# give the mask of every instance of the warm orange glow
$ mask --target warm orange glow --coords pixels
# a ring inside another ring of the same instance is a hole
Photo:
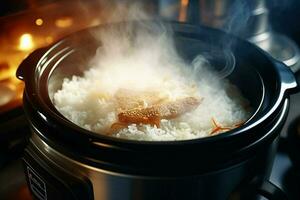
[[[189,1],[190,0],[181,0],[180,5],[179,16],[179,20],[180,22],[184,22],[187,21],[187,12]]]
[[[93,19],[90,24],[90,26],[95,26],[100,24],[100,20],[98,19]]]
[[[21,82],[15,78],[11,78],[1,82],[0,85],[0,113],[2,113],[17,107],[21,105],[22,103],[22,97],[24,86],[23,82]]]
[[[73,23],[73,19],[70,17],[64,17],[60,18],[55,21],[55,25],[60,28],[65,28],[70,27]]]
[[[26,33],[22,35],[19,40],[19,48],[20,50],[24,50],[24,51],[32,49],[34,47],[32,35],[28,33]]]
[[[10,69],[9,64],[6,62],[0,62],[0,81],[8,78],[10,74],[8,73]]]
[[[0,113],[2,113],[12,109],[21,105],[22,103],[22,97],[24,85],[24,83],[16,78],[16,69],[24,58],[28,53],[27,51],[16,51],[12,53],[8,53],[4,51],[4,53],[2,50],[1,54],[3,55],[0,66]]]
[[[181,0],[181,5],[184,6],[188,6],[189,0]]]
[[[45,39],[47,44],[49,44],[53,43],[54,40],[52,36],[47,36]]]
[[[43,24],[43,20],[40,18],[39,18],[35,20],[35,24],[38,26],[42,26]]]
[[[3,106],[13,100],[13,99],[15,95],[15,93],[13,89],[6,84],[0,84],[0,91],[1,95],[0,102],[0,107]]]

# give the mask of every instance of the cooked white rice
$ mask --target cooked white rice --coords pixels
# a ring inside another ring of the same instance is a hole
[[[190,96],[199,97],[203,98],[202,102],[194,111],[186,113],[178,118],[169,120],[161,119],[161,123],[159,128],[151,125],[133,124],[129,124],[127,128],[122,129],[112,135],[116,137],[137,140],[162,141],[163,140],[184,140],[209,136],[214,128],[212,118],[220,125],[224,127],[231,127],[238,123],[243,122],[249,117],[249,112],[245,111],[246,100],[242,98],[237,89],[226,80],[219,81],[212,73],[206,71],[206,76],[201,79],[197,83],[192,81],[188,82],[186,78],[177,75],[170,71],[164,71],[164,76],[157,76],[151,80],[146,80],[151,82],[148,87],[156,89],[158,88],[162,95],[171,101],[180,98]],[[118,87],[124,86],[123,81],[128,81],[127,79],[116,84],[108,86],[113,79],[118,79],[122,75],[117,73],[111,77],[106,77],[100,68],[92,68],[85,73],[83,77],[73,76],[72,79],[64,79],[61,89],[56,92],[53,99],[56,107],[64,116],[74,123],[88,130],[99,133],[106,133],[114,122],[118,121],[115,102],[114,104],[113,96]],[[139,88],[142,84],[134,84],[130,88]],[[163,73],[158,71],[158,74]]]
[[[102,43],[90,64],[91,68],[85,71],[82,77],[76,76],[64,79],[62,86],[53,96],[52,100],[57,109],[69,120],[81,127],[100,134],[105,134],[118,119],[117,106],[113,96],[121,89],[127,89],[139,91],[159,91],[159,95],[170,101],[186,97],[202,98],[202,102],[195,110],[186,113],[174,119],[161,119],[160,127],[142,124],[130,124],[112,135],[114,137],[138,140],[160,141],[165,140],[184,140],[203,137],[211,135],[214,129],[213,119],[220,125],[224,127],[232,127],[248,119],[249,113],[245,108],[247,101],[240,94],[235,87],[226,80],[220,80],[217,75],[209,70],[206,61],[200,56],[196,57],[192,63],[187,63],[177,54],[172,38],[164,28],[158,27],[150,31],[146,28],[153,25],[142,24],[143,29],[132,34],[130,26],[118,31],[111,29],[97,34]]]

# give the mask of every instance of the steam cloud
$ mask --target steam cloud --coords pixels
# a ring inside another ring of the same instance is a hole
[[[184,95],[184,85],[190,85],[200,81],[209,82],[210,85],[219,85],[219,79],[215,73],[208,69],[210,66],[209,62],[201,55],[197,56],[193,61],[189,63],[181,58],[176,50],[173,33],[170,27],[158,20],[152,20],[154,17],[147,15],[140,4],[135,4],[131,5],[125,4],[117,4],[113,13],[110,17],[112,21],[121,23],[106,25],[105,28],[92,33],[102,44],[98,49],[96,55],[90,65],[94,67],[89,71],[95,79],[101,80],[101,90],[111,93],[115,92],[120,88],[126,87],[137,90],[160,88],[166,79],[172,77],[173,83],[177,88],[178,95]]]
[[[111,20],[117,22],[101,26],[99,30],[92,33],[101,43],[94,57],[89,63],[90,67],[81,77],[77,76],[64,79],[61,89],[54,94],[54,104],[59,111],[71,121],[80,126],[92,131],[100,133],[106,133],[114,123],[118,121],[116,110],[115,96],[121,88],[137,91],[150,91],[155,93],[155,97],[161,98],[168,103],[187,97],[193,97],[199,99],[203,99],[200,106],[196,109],[172,120],[161,120],[161,127],[154,127],[147,124],[141,124],[129,126],[116,133],[115,137],[132,138],[140,140],[169,140],[188,139],[207,136],[211,129],[211,121],[212,117],[218,117],[218,122],[230,127],[237,122],[244,121],[248,118],[248,112],[244,112],[243,107],[246,101],[239,95],[228,94],[228,90],[240,94],[227,80],[221,80],[216,73],[212,71],[210,63],[200,54],[191,61],[183,60],[176,49],[175,36],[170,27],[157,20],[149,20],[151,17],[144,12],[140,5],[136,4],[132,5],[122,4],[117,6],[111,16]],[[148,107],[147,102],[143,102],[144,107]],[[231,96],[238,96],[232,100]]]

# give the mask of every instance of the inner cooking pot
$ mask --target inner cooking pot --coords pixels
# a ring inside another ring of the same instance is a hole
[[[212,166],[218,168],[229,163],[224,160],[236,162],[232,157],[239,158],[246,157],[261,140],[277,137],[274,134],[266,135],[265,129],[270,126],[282,108],[283,103],[289,92],[297,87],[293,74],[282,63],[275,61],[258,48],[250,44],[213,29],[180,24],[171,24],[174,31],[175,45],[181,56],[187,60],[190,60],[200,53],[208,58],[222,78],[226,77],[239,88],[243,96],[249,100],[253,111],[251,118],[242,126],[227,132],[211,137],[182,141],[153,142],[124,140],[90,132],[75,125],[58,112],[52,103],[51,97],[54,92],[61,87],[63,78],[75,75],[81,75],[88,65],[89,60],[94,56],[97,48],[102,43],[93,37],[93,31],[100,31],[108,26],[123,26],[121,24],[104,25],[79,32],[69,36],[54,45],[35,51],[22,63],[17,72],[17,76],[25,81],[26,85],[24,103],[25,111],[34,129],[46,142],[67,153],[77,157],[79,155],[87,161],[96,160],[101,167],[113,170],[120,170],[153,173],[178,173],[178,170],[168,170],[169,166],[175,164],[185,169],[186,163],[193,162],[193,157],[201,157],[209,161],[189,168],[189,173],[199,172],[199,168],[206,170]],[[157,166],[153,164],[153,159],[158,160],[161,165]],[[225,45],[229,39],[232,45]],[[190,156],[184,156],[189,151]],[[178,156],[182,162],[178,163]],[[210,149],[210,154],[205,153]],[[139,23],[134,27],[138,28]]]
[[[25,170],[32,193],[39,195],[44,193],[37,190],[31,181],[37,181],[44,188],[48,187],[48,199],[54,199],[53,194],[67,194],[65,191],[75,188],[70,194],[78,193],[79,189],[78,182],[83,182],[81,190],[93,195],[83,195],[83,199],[109,199],[113,200],[152,199],[210,199],[223,200],[246,189],[253,188],[251,183],[264,182],[268,178],[268,174],[276,148],[276,142],[288,112],[289,100],[289,94],[297,90],[297,84],[293,73],[283,64],[273,59],[261,50],[253,45],[220,31],[205,27],[174,23],[169,24],[174,31],[175,45],[179,53],[185,60],[190,61],[197,55],[202,53],[215,69],[220,79],[228,79],[239,88],[243,96],[249,100],[252,108],[251,117],[241,126],[224,133],[210,137],[179,141],[138,141],[122,139],[91,132],[72,123],[56,110],[52,102],[52,96],[55,91],[61,88],[63,78],[82,74],[87,68],[89,60],[95,55],[97,47],[101,45],[101,41],[94,39],[93,32],[103,30],[110,26],[121,28],[125,23],[116,23],[87,29],[71,35],[61,40],[54,45],[37,50],[24,60],[18,69],[17,76],[25,81],[24,102],[24,109],[32,130],[32,135],[24,156]],[[269,185],[263,185],[266,196],[276,190]],[[138,28],[142,23],[131,22]],[[64,190],[64,192],[52,192],[57,190]],[[278,199],[285,199],[279,195]]]

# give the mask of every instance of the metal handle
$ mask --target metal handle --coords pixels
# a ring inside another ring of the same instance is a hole
[[[35,70],[35,66],[39,63],[38,62],[42,56],[45,52],[45,48],[40,48],[31,53],[30,55],[25,58],[19,66],[16,72],[16,77],[19,79],[24,81],[26,74],[30,74],[32,70]]]
[[[264,181],[262,185],[257,189],[258,194],[259,194],[264,197],[270,200],[288,200],[288,198],[284,192],[278,187],[269,181]]]
[[[279,75],[281,79],[283,89],[284,89],[290,93],[290,94],[299,92],[300,90],[299,84],[297,83],[297,79],[296,79],[294,74],[289,67],[288,67],[283,63],[279,61],[275,60],[274,63],[277,68],[279,72]]]

